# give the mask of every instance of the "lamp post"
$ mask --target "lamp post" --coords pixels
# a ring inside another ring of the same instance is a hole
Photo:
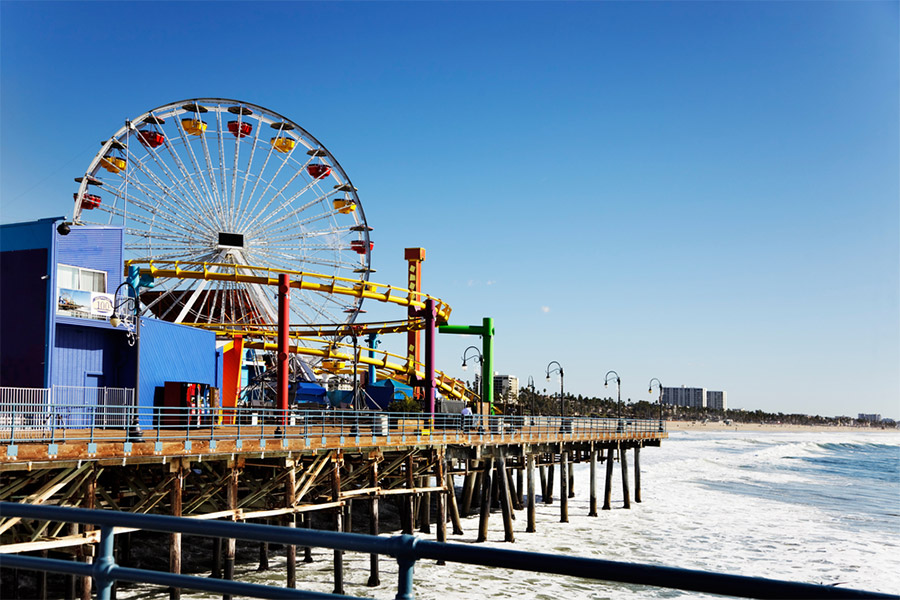
[[[610,375],[613,374],[615,375],[615,380],[617,387],[617,396],[618,418],[621,419],[621,381],[619,376],[616,371],[611,370],[606,373],[604,384],[604,387],[608,387],[608,384],[611,380]]]
[[[483,390],[484,368],[483,370],[484,360],[483,354],[476,346],[469,346],[464,351],[462,358],[462,369],[467,371],[467,359],[469,350],[474,350],[476,354],[473,358],[477,357],[480,367],[480,376],[482,380],[482,388]],[[476,405],[476,414],[480,413],[479,407]],[[484,403],[484,397],[480,400]]]
[[[113,310],[108,322],[114,328],[118,328],[123,321],[120,316],[120,309],[131,303],[130,308],[121,314],[126,315],[130,313],[130,317],[126,318],[127,338],[129,346],[135,346],[135,363],[133,404],[137,406],[139,402],[140,352],[140,321],[138,316],[138,290],[127,279],[118,285],[113,294]],[[140,440],[141,436],[138,424],[137,414],[133,414],[125,424],[128,441]],[[123,288],[127,288],[127,295],[121,302],[116,303],[119,291]],[[134,320],[133,330],[127,324],[127,320]]]
[[[564,392],[564,372],[562,366],[556,361],[551,361],[548,365],[546,371],[546,380],[550,381],[551,374],[559,373],[560,379],[560,416],[565,417]],[[555,363],[555,367],[551,368]]]
[[[532,422],[533,424],[535,413],[535,389],[533,377],[529,375],[528,379],[528,383],[526,387],[531,387],[531,410]]]
[[[663,432],[663,419],[662,406],[663,386],[658,378],[651,378],[649,386],[648,393],[652,394],[653,382],[655,381],[659,390],[659,396],[658,400],[659,408],[659,430]]]

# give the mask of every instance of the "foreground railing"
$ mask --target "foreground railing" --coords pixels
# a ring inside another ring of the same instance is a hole
[[[287,411],[247,407],[229,408],[190,406],[135,407],[128,396],[120,398],[107,393],[102,402],[54,402],[51,397],[39,396],[21,401],[0,403],[0,444],[43,443],[54,445],[61,443],[135,442],[210,441],[212,451],[218,441],[314,439],[325,446],[335,441],[368,443],[385,436],[387,442],[441,437],[443,441],[454,441],[462,438],[488,441],[526,439],[601,439],[602,435],[614,433],[632,437],[644,437],[666,431],[665,421],[646,419],[505,415],[481,415],[404,413],[377,411],[331,410],[301,410],[296,406]]]
[[[350,598],[354,597],[123,567],[114,563],[114,527],[134,528],[151,531],[325,548],[391,556],[397,560],[399,570],[396,600],[414,599],[413,578],[416,560],[426,559],[585,578],[595,580],[642,585],[749,598],[897,598],[891,595],[844,588],[630,563],[436,542],[405,535],[388,538],[358,534],[331,532],[242,523],[199,521],[188,518],[0,502],[0,516],[95,525],[102,529],[94,564],[38,557],[7,554],[0,555],[0,567],[52,572],[94,578],[98,600],[110,600],[113,582],[126,581],[258,598]]]

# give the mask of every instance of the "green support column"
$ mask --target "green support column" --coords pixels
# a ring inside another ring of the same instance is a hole
[[[482,402],[488,402],[490,406],[490,412],[493,413],[493,373],[494,369],[493,342],[494,330],[493,319],[484,316],[482,326],[448,325],[443,325],[438,328],[439,333],[470,335],[478,335],[482,337],[482,355],[483,359],[482,368]]]

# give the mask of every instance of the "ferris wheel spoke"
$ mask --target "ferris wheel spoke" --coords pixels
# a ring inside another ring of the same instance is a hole
[[[258,215],[270,214],[270,207],[276,198],[280,197],[284,198],[284,193],[293,182],[301,175],[303,171],[310,163],[312,157],[299,169],[295,173],[280,189],[275,192],[272,197],[262,209],[258,213]],[[297,193],[296,197],[298,197],[313,187],[318,179],[307,185]],[[290,203],[291,199],[287,199],[278,207],[271,212],[277,212],[283,209],[283,207]],[[258,218],[244,224],[244,228],[250,228]],[[267,190],[263,190],[264,195]]]
[[[244,207],[244,196],[247,186],[248,180],[252,171],[254,159],[259,142],[259,137],[262,130],[261,121],[257,119],[257,126],[251,144],[250,153],[246,169],[242,181],[240,195],[238,202],[237,214],[242,216],[245,212]],[[242,230],[241,222],[244,218],[240,217],[238,222],[235,226],[235,230]],[[249,208],[250,197],[247,197],[247,203]],[[235,168],[235,173],[238,171]],[[250,195],[252,197],[252,190]]]
[[[181,175],[180,180],[155,150],[153,154],[160,166],[171,180],[175,186],[182,190],[183,196],[193,209],[213,219],[214,210],[205,199],[208,195],[202,192],[197,186],[194,180],[177,151],[174,144],[166,137],[165,148]],[[177,129],[184,144],[189,145],[187,138],[182,129],[176,125]]]
[[[134,166],[150,180],[156,188],[160,190],[162,196],[158,195],[147,188],[145,193],[158,199],[160,203],[167,207],[170,213],[176,214],[185,210],[185,204],[191,204],[197,212],[210,216],[209,212],[205,210],[203,206],[193,202],[193,198],[176,179],[176,188],[182,192],[182,195],[176,196],[157,174],[153,172],[143,160],[135,159]],[[132,179],[133,182],[137,180]]]
[[[98,210],[121,217],[124,221],[125,214],[125,210],[108,205],[106,206],[100,205],[94,210]],[[131,220],[140,223],[149,227],[153,226],[153,221],[142,216],[137,216],[132,213],[129,217]],[[186,230],[171,229],[160,226],[159,228],[169,233],[177,235],[181,233],[186,233]]]
[[[293,227],[285,227],[278,230],[268,232],[265,237],[266,245],[277,245],[279,242],[292,240],[306,243],[306,240],[325,239],[329,239],[339,241],[349,236],[348,228],[331,227],[326,229],[312,230],[303,231],[298,233]],[[275,236],[278,233],[285,233],[285,235]]]
[[[336,270],[341,269],[351,270],[359,267],[359,263],[350,263],[339,261],[331,261],[319,258],[315,258],[305,255],[301,258],[297,258],[293,255],[289,253],[259,251],[259,253],[271,259],[280,260],[287,264],[291,264],[298,265],[297,270],[301,271],[308,270],[308,265],[312,265],[331,268]]]
[[[243,213],[247,215],[256,214],[262,194],[258,197],[251,208],[250,205],[261,181],[263,181],[263,176],[265,173],[274,151],[274,145],[270,145],[262,165],[256,176],[254,183],[247,200],[248,209]],[[240,230],[247,230],[243,218],[238,227]]]
[[[152,215],[152,220],[161,219],[188,232],[196,232],[197,219],[191,220],[181,217],[176,207],[164,202],[162,198],[156,194],[148,187],[141,182],[132,179],[132,185],[145,195],[149,200],[156,200],[156,204],[140,199],[136,194],[127,198],[123,196],[123,199],[144,210],[147,214]]]
[[[317,204],[326,200],[334,192],[328,192],[292,210],[285,213],[277,219],[268,223],[262,230],[260,224],[256,229],[252,230],[254,234],[258,234],[263,231],[271,232],[272,228],[301,213]],[[325,215],[332,216],[339,213],[333,210]],[[300,193],[294,195],[293,200],[300,196]],[[303,221],[298,222],[303,224]]]
[[[227,220],[223,225],[228,230],[232,230],[233,220],[234,215],[231,206],[231,201],[229,197],[227,183],[227,173],[225,163],[225,152],[224,131],[222,125],[222,109],[219,105],[216,110],[217,132],[219,167],[219,176],[221,179],[221,203],[227,216]]]
[[[212,194],[207,183],[207,180],[197,159],[193,146],[188,138],[188,134],[183,127],[176,126],[177,129],[190,158],[190,162],[194,171],[194,176],[188,174],[187,177],[196,187],[198,181],[203,188],[203,193],[198,193],[198,197],[205,200],[206,198],[212,212],[216,213],[216,207],[212,199]],[[192,182],[195,176],[197,182]],[[222,215],[217,215],[220,219]],[[205,141],[203,145],[205,149]]]
[[[215,169],[210,152],[206,134],[199,136],[207,169],[205,175],[209,184],[212,188],[212,194],[211,199],[213,203],[217,208],[221,219],[221,225],[225,226],[225,215],[221,213],[221,209],[223,209],[222,200],[219,193],[217,179],[215,173]]]

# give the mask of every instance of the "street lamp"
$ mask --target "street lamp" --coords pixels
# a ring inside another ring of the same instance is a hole
[[[617,387],[617,396],[618,414],[618,418],[621,419],[621,381],[619,376],[616,371],[611,370],[606,373],[604,384],[604,387],[608,387],[608,384],[611,380],[610,375],[614,373]]]
[[[562,366],[556,361],[552,361],[547,365],[546,376],[546,380],[550,381],[550,375],[558,372],[560,377],[560,416],[565,417],[564,402],[564,372]],[[555,364],[557,366],[552,369],[551,366]]]
[[[658,378],[651,378],[649,386],[648,393],[652,394],[653,382],[655,381],[659,390],[659,397],[658,401],[659,407],[659,430],[663,431],[662,399],[663,393],[663,386]]]
[[[113,307],[112,314],[109,318],[109,323],[114,329],[124,322],[127,334],[127,345],[135,347],[135,364],[133,405],[137,406],[139,402],[140,356],[140,321],[138,315],[139,304],[138,299],[138,289],[127,280],[121,283],[115,290],[113,294]],[[126,423],[126,431],[127,441],[140,441],[142,436],[140,432],[137,414],[132,414]],[[121,288],[127,288],[127,294],[121,302],[115,302]],[[124,311],[120,312],[121,308],[131,305]]]
[[[533,377],[529,375],[528,379],[528,383],[526,387],[531,387],[531,409],[532,423],[534,422],[535,410],[535,389]]]
[[[484,375],[483,368],[484,360],[483,356],[480,350],[475,346],[468,346],[464,351],[462,358],[462,368],[464,371],[467,370],[467,364],[468,354],[469,350],[475,350],[476,355],[471,358],[477,357],[480,367],[480,376],[483,381]],[[476,408],[475,413],[480,413],[477,405]],[[484,398],[481,398],[482,402],[484,402]],[[484,385],[482,380],[482,386]]]

